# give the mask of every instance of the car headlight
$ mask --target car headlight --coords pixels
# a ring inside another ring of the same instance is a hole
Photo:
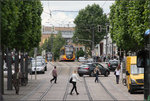
[[[131,79],[131,84],[136,84],[136,81],[133,79]]]

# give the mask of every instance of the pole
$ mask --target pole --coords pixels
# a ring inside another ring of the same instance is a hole
[[[112,44],[112,59],[114,59],[113,48],[113,41]]]
[[[106,58],[107,56],[107,34],[106,36]]]
[[[12,60],[11,54],[9,49],[7,49],[8,58],[7,61],[8,66],[7,64],[8,67],[7,72],[8,72],[7,85],[7,90],[12,90],[12,70],[11,65],[12,63],[11,59]]]
[[[35,64],[35,81],[37,78],[37,71],[36,68],[37,70],[36,66],[36,61],[37,63],[36,59],[37,53],[37,48],[34,48],[34,52]]]
[[[92,32],[92,42],[93,40],[92,45],[92,49],[94,52],[94,27],[93,25]]]

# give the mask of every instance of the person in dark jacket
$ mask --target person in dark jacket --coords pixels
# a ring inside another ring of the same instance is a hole
[[[53,80],[55,80],[54,83],[56,83],[57,79],[57,73],[56,66],[54,66],[54,68],[52,72],[52,76],[54,77],[50,80],[51,84]]]

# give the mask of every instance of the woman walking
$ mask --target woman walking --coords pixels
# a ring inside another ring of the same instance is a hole
[[[119,80],[120,72],[120,66],[119,64],[115,71],[116,79],[116,84],[119,84]]]
[[[94,72],[96,77],[95,78],[95,82],[96,84],[96,80],[98,84],[98,75],[102,73],[100,71],[97,65],[95,69],[94,70]]]
[[[77,80],[81,81],[78,79],[77,72],[78,71],[74,70],[72,76],[71,74],[72,82],[73,86],[71,91],[70,94],[71,96],[74,89],[75,89],[76,94],[79,95],[78,91],[77,90],[76,84]]]

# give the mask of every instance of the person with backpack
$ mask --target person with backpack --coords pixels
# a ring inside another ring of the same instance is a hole
[[[94,68],[95,78],[95,84],[97,82],[98,84],[98,75],[102,73],[100,71],[97,65],[95,69]]]

